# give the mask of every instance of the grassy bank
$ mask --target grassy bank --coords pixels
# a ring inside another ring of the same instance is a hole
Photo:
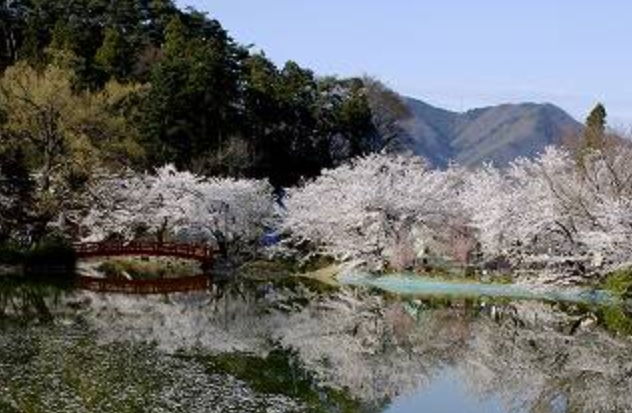
[[[97,267],[97,270],[109,278],[130,278],[136,280],[146,280],[185,277],[199,275],[201,271],[199,263],[194,261],[175,258],[163,257],[134,257],[130,258],[114,258],[106,260]]]

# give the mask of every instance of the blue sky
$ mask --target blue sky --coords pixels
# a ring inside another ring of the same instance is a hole
[[[435,105],[457,110],[508,102],[549,102],[559,105],[581,121],[598,100],[606,105],[611,126],[628,129],[632,122],[632,2],[625,0],[584,1],[580,0],[433,0],[394,0],[386,1],[354,0],[323,0],[313,1],[291,0],[177,0],[179,6],[192,6],[218,19],[237,41],[263,49],[269,57],[279,64],[290,59],[313,69],[319,74],[333,74],[343,76],[369,74],[375,76],[400,93],[419,98]]]

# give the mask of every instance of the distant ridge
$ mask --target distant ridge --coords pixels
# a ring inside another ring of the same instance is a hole
[[[475,109],[460,113],[438,108],[413,98],[403,98],[413,115],[403,124],[406,131],[405,147],[414,153],[424,157],[435,166],[442,167],[453,161],[466,166],[474,166],[486,162],[492,162],[498,166],[504,166],[517,157],[533,157],[548,145],[558,143],[564,136],[579,132],[583,126],[560,108],[551,104],[526,103],[501,105]]]

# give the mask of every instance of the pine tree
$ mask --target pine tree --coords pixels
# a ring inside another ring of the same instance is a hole
[[[134,56],[133,51],[123,35],[117,29],[111,28],[106,28],[104,32],[104,39],[102,44],[95,56],[95,62],[98,68],[102,70],[106,75],[106,77],[114,77],[117,81],[125,80],[129,75],[131,71]]]
[[[173,58],[183,56],[187,47],[187,29],[186,27],[178,16],[174,16],[168,24],[165,30],[165,42],[163,46],[164,53],[167,58]]]
[[[598,150],[603,148],[607,113],[605,107],[599,102],[590,113],[585,122],[585,129],[583,137],[583,145],[582,145],[584,152],[592,150]]]
[[[35,186],[28,167],[25,153],[21,146],[6,148],[0,155],[0,201],[0,243],[10,238],[15,240],[25,238],[33,206]]]
[[[6,1],[0,1],[0,72],[1,72],[15,61],[17,51],[16,50],[17,44],[16,33],[17,31],[15,26],[17,22],[13,11]]]
[[[61,20],[58,20],[53,28],[51,41],[48,48],[63,51],[74,51],[76,48],[76,40],[72,29],[69,23]]]
[[[33,18],[31,18],[26,21],[26,27],[24,31],[23,38],[18,54],[18,58],[27,62],[34,67],[41,67],[44,60],[43,53],[41,48],[40,35],[39,31],[37,27],[39,23]]]

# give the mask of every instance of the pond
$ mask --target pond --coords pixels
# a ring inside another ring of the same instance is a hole
[[[135,296],[74,291],[8,279],[0,280],[0,412],[183,412],[355,412],[402,413],[426,411],[435,413],[610,412],[632,412],[632,324],[621,304],[494,296],[417,294],[413,291],[384,292],[371,286],[327,286],[306,278],[288,277],[269,281],[240,281],[217,287],[213,291],[152,296]]]

